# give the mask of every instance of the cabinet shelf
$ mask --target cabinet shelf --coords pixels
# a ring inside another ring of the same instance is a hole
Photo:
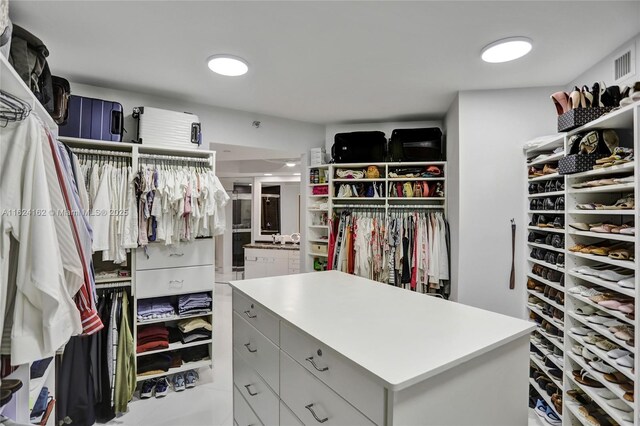
[[[591,170],[574,174],[568,175],[566,176],[570,179],[576,179],[584,177],[589,177],[604,176],[621,173],[630,172],[634,171],[635,166],[634,162],[630,162],[619,165],[598,169]]]
[[[165,318],[159,318],[147,320],[138,320],[137,323],[138,326],[142,326],[150,324],[165,322],[179,321],[180,320],[201,317],[210,316],[213,314],[213,310],[209,312],[200,314],[179,316],[177,315]]]
[[[620,286],[615,282],[608,281],[601,279],[598,277],[577,273],[570,270],[568,273],[569,276],[600,286],[631,297],[635,297],[635,293],[634,289],[625,288]]]
[[[198,346],[207,345],[212,343],[213,341],[211,338],[206,340],[201,340],[188,343],[184,343],[178,342],[169,344],[169,348],[166,348],[138,353],[136,355],[137,357],[141,357],[149,355],[182,349]]]
[[[601,233],[586,231],[580,231],[569,229],[568,234],[573,235],[600,239],[609,240],[623,241],[628,242],[635,242],[635,235],[631,235],[608,233]]]
[[[322,257],[328,258],[328,254],[319,253],[313,252],[309,252],[308,254],[309,256]]]
[[[565,191],[554,191],[552,192],[547,192],[531,194],[528,194],[528,198],[542,198],[558,196],[564,195]]]
[[[563,176],[556,172],[556,173],[549,174],[541,176],[530,178],[528,178],[528,182],[536,182],[540,181],[551,180],[561,178],[563,178]]]
[[[561,228],[537,227],[539,226],[528,226],[527,228],[528,230],[544,232],[558,233],[563,234],[565,233],[565,229]]]
[[[635,188],[635,183],[627,183],[623,184],[619,184],[599,186],[595,187],[583,188],[576,189],[570,188],[568,192],[575,194],[603,193],[612,192],[633,192]]]
[[[138,382],[155,378],[167,376],[175,374],[181,372],[198,369],[204,367],[212,367],[212,361],[213,360],[209,359],[202,360],[193,362],[185,363],[179,367],[171,368],[166,372],[156,374],[144,375],[137,375],[137,380]]]
[[[564,152],[560,152],[555,154],[551,154],[544,158],[539,159],[526,164],[527,168],[528,167],[547,164],[551,163],[555,163],[559,161],[559,159],[563,158],[565,154]]]

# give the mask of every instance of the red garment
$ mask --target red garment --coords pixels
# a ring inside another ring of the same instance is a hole
[[[74,215],[68,215],[71,225],[76,246],[80,260],[82,264],[84,279],[84,284],[75,296],[75,302],[80,314],[83,330],[83,334],[89,335],[100,331],[104,326],[98,314],[93,296],[94,290],[92,287],[92,281],[89,275],[93,273],[86,263],[81,248],[81,244]],[[71,206],[69,195],[66,188],[64,175],[59,160],[55,144],[49,132],[47,132],[50,147],[52,151],[52,155],[66,208],[70,212],[74,211]]]
[[[166,349],[170,346],[169,345],[168,341],[156,340],[158,341],[153,341],[143,344],[138,344],[136,350],[137,353],[141,353],[149,351],[162,349]]]
[[[413,251],[413,265],[411,273],[411,289],[415,291],[417,286],[417,276],[418,272],[417,257],[418,246],[417,245],[417,232],[418,228],[417,223],[417,216],[414,222],[417,225],[414,227],[413,246],[414,244]]]
[[[137,334],[138,341],[147,337],[158,335],[163,337],[168,338],[169,332],[167,328],[161,324],[156,325],[151,325],[143,327],[139,327],[138,332],[138,336]]]
[[[353,232],[353,225],[349,225],[347,228],[348,237],[347,252],[347,273],[354,274],[355,265],[354,246],[354,238],[355,236]]]
[[[332,270],[333,268],[333,257],[335,249],[335,242],[336,244],[335,238],[332,219],[329,219],[328,223],[329,227],[329,236],[328,251],[328,255],[327,270]]]

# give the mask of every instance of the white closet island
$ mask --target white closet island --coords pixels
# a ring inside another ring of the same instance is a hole
[[[334,271],[321,272],[230,282],[233,289],[233,337],[234,423],[243,426],[250,424],[288,425],[324,423],[328,425],[527,425],[528,364],[529,332],[535,327],[527,322]]]

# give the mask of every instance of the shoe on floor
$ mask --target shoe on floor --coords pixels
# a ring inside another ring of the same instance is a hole
[[[183,391],[186,389],[185,377],[182,373],[178,373],[173,376],[173,383],[174,391],[178,392]]]
[[[153,395],[156,385],[156,379],[148,379],[150,380],[145,380],[142,384],[141,390],[140,393],[140,398],[143,399],[151,398]]]
[[[196,383],[199,378],[198,373],[194,370],[190,370],[186,372],[185,376],[186,388],[192,388],[196,386]]]
[[[167,395],[169,386],[169,383],[166,377],[162,377],[157,380],[155,390],[155,397],[157,398],[161,398]]]

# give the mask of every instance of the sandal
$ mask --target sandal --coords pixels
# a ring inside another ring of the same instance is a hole
[[[596,388],[604,388],[604,385],[598,381],[588,372],[583,369],[581,370],[574,370],[573,375],[576,382],[585,386]],[[622,373],[617,373],[620,374]]]
[[[619,372],[615,372],[608,374],[604,374],[604,378],[609,382],[616,384],[620,384],[619,385],[628,383],[629,379],[621,373]]]
[[[629,260],[631,256],[630,252],[629,250],[625,248],[620,248],[622,249],[618,249],[610,251],[608,255],[609,258],[621,260]]]

